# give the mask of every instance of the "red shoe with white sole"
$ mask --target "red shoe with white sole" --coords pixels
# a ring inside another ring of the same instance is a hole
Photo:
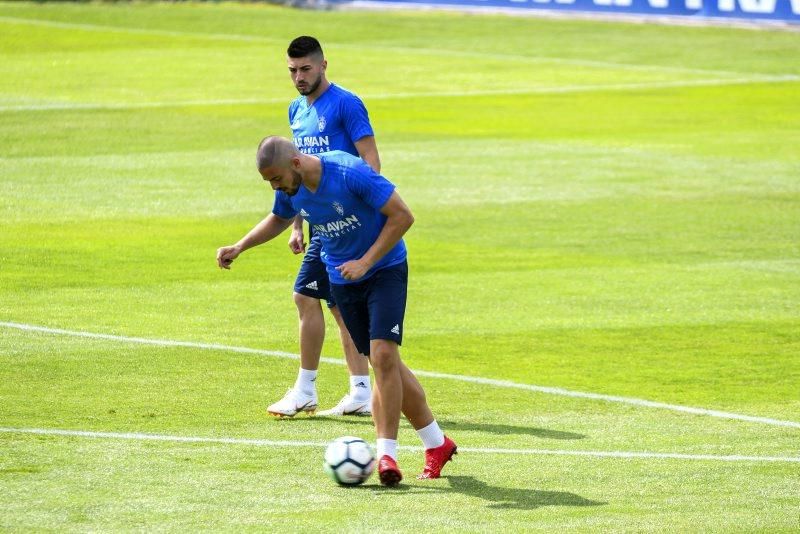
[[[423,473],[416,478],[420,479],[432,479],[439,478],[443,467],[457,452],[457,445],[449,438],[444,435],[444,442],[441,446],[434,448],[426,449],[425,454],[426,461]]]
[[[378,462],[378,472],[380,481],[382,485],[390,487],[396,486],[403,478],[395,460],[391,457],[387,455],[383,455]]]

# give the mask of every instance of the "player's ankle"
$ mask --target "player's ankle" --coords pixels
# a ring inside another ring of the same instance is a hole
[[[395,460],[397,459],[397,454],[398,442],[396,439],[392,439],[378,438],[376,441],[377,457],[380,458],[385,455],[390,457]]]
[[[350,375],[350,390],[349,394],[351,398],[358,402],[368,402],[371,396],[371,384],[369,375]]]

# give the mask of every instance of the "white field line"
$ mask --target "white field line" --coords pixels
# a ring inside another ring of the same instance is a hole
[[[124,433],[31,428],[16,428],[0,427],[0,433],[15,434],[25,434],[87,438],[172,442],[245,445],[263,447],[300,447],[323,448],[328,444],[323,442],[255,439],[239,438],[178,436],[136,433]],[[633,459],[663,459],[738,462],[783,462],[800,463],[800,457],[695,454],[615,451],[597,451],[534,449],[484,448],[459,447],[460,452],[470,453],[516,455],[546,455]],[[399,446],[401,450],[421,452],[424,448],[417,446]]]
[[[202,343],[132,337],[79,331],[75,331],[42,327],[34,325],[6,322],[0,322],[0,327],[3,327],[50,334],[108,340],[140,344],[170,347],[184,347],[227,352],[233,352],[294,359],[299,359],[299,355],[287,352],[266,350],[215,344]],[[330,358],[320,358],[327,363],[344,364],[341,360]]]
[[[719,79],[681,80],[659,82],[640,82],[621,84],[570,85],[549,87],[536,87],[521,89],[503,89],[475,91],[423,92],[411,92],[369,95],[362,95],[362,99],[368,101],[410,98],[438,98],[446,97],[450,98],[480,96],[505,95],[535,95],[623,91],[652,90],[687,87],[719,86],[795,82],[800,81],[800,76],[792,75],[781,75]],[[0,105],[0,112],[67,110],[115,110],[194,107],[236,105],[267,105],[287,102],[289,98],[278,97],[259,99],[221,99],[127,103],[54,102],[27,104]]]
[[[758,75],[758,74],[709,69],[669,66],[622,63],[604,61],[542,56],[531,56],[516,54],[478,52],[458,50],[446,50],[431,48],[394,46],[375,44],[367,44],[328,43],[325,47],[331,49],[342,48],[363,52],[366,46],[370,50],[377,50],[407,54],[423,54],[441,57],[443,53],[450,56],[506,61],[525,61],[535,63],[550,63],[574,65],[599,68],[613,68],[631,70],[693,73],[726,76]],[[0,16],[0,22],[15,24],[24,24],[67,29],[75,29],[87,31],[112,32],[179,37],[213,40],[224,40],[245,42],[285,44],[284,41],[273,38],[240,34],[191,32],[81,23],[73,23],[16,17]]]
[[[417,376],[473,383],[495,387],[524,390],[553,395],[625,404],[641,407],[663,409],[677,412],[779,426],[783,427],[800,428],[800,423],[796,422],[679,405],[651,401],[642,399],[577,391],[554,387],[541,386],[488,378],[442,373],[420,370],[412,370]],[[11,322],[0,322],[0,327],[50,334],[71,336],[168,347],[182,347],[242,353],[284,358],[299,359],[299,355],[287,352],[214,344],[143,338],[58,329]],[[337,358],[322,357],[321,362],[337,365],[344,365],[343,359]]]

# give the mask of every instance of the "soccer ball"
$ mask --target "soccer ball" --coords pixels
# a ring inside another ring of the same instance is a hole
[[[326,473],[338,484],[346,486],[353,486],[361,484],[369,478],[375,468],[375,459],[373,451],[369,444],[361,438],[350,436],[344,436],[336,439],[329,444],[325,452],[323,466]]]

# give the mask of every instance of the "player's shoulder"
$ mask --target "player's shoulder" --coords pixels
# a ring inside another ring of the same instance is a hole
[[[367,164],[360,158],[353,155],[348,152],[339,150],[334,150],[319,155],[326,166],[346,178],[366,176],[370,174],[371,170]]]
[[[327,164],[331,165],[349,167],[357,165],[362,160],[348,152],[340,150],[332,150],[319,154],[320,159]]]
[[[331,83],[329,90],[334,97],[340,102],[355,102],[362,103],[361,98],[353,92],[337,84]]]

